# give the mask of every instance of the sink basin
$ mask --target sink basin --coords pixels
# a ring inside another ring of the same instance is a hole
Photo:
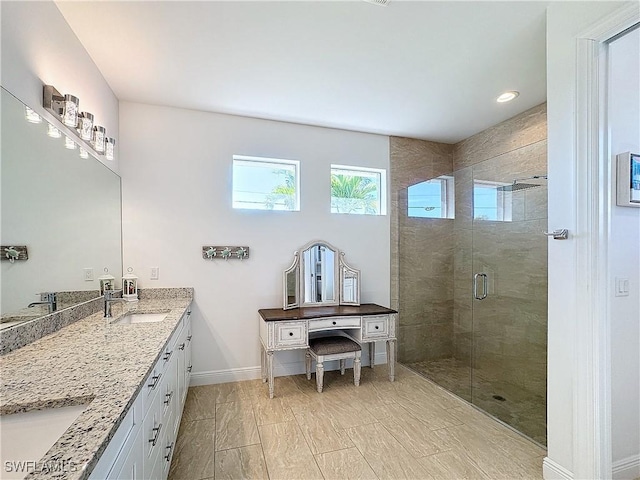
[[[0,416],[0,459],[2,467],[2,479],[21,479],[34,469],[35,463],[40,460],[59,438],[87,407],[87,405],[72,406],[39,410]],[[22,467],[17,462],[23,462]]]
[[[129,313],[114,322],[114,324],[128,324],[149,323],[162,322],[166,317],[168,313]]]

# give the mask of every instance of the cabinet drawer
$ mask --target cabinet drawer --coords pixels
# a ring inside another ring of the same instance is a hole
[[[348,328],[360,328],[361,324],[361,317],[355,316],[351,316],[349,317],[335,317],[314,319],[309,321],[309,331],[324,330],[335,328],[335,329]]]
[[[153,458],[157,450],[161,449],[160,445],[162,436],[169,427],[165,422],[164,415],[164,406],[165,394],[156,394],[152,403],[147,411],[142,425],[142,429],[145,458],[148,459]],[[158,387],[161,392],[167,387],[163,384]],[[147,476],[145,472],[145,477]]]
[[[386,314],[382,316],[363,317],[363,323],[362,336],[363,340],[374,338],[380,338],[389,336],[389,318]]]
[[[307,346],[307,333],[306,322],[283,322],[275,324],[275,348],[284,347],[303,347]]]

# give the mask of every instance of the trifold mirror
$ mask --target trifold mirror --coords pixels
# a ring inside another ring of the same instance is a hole
[[[294,262],[288,269],[284,271],[283,284],[284,310],[302,307],[341,305],[360,305],[360,271],[348,265],[344,259],[344,253],[324,241],[314,241],[307,244],[294,253]]]

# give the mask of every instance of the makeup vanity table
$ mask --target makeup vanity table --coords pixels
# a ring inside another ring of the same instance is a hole
[[[375,342],[385,340],[390,381],[394,380],[395,371],[397,311],[375,304],[360,304],[360,271],[349,266],[344,259],[344,253],[322,241],[313,241],[295,252],[293,265],[283,273],[284,308],[259,309],[262,377],[264,382],[268,382],[270,399],[274,396],[273,357],[276,351],[308,349],[309,339],[315,336],[346,335],[361,344],[369,343],[370,367],[374,366]]]

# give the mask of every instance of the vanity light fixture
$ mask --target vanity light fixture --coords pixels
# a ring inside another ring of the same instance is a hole
[[[65,136],[65,148],[70,149],[68,150],[73,150],[76,148],[76,144],[74,140],[68,136]]]
[[[25,116],[28,122],[33,123],[41,123],[42,121],[42,117],[32,109],[30,107],[26,106],[25,107]]]
[[[61,137],[61,133],[59,129],[53,126],[53,124],[49,123],[48,122],[47,131],[47,135],[53,138],[59,138]]]
[[[91,113],[86,112],[82,112],[78,118],[78,122],[77,129],[79,133],[82,140],[89,142],[92,138],[94,117]]]
[[[79,98],[70,94],[63,95],[51,85],[44,85],[43,92],[43,107],[53,114],[63,125],[62,131],[69,136],[69,142],[78,134],[79,139],[73,141],[78,145],[82,145],[80,156],[88,159],[88,152],[94,151],[97,159],[101,154],[108,160],[114,160],[115,146],[115,139],[107,137],[106,129],[102,126],[96,125],[94,117],[90,112],[79,112]],[[48,132],[49,135],[57,138],[61,136],[60,129],[51,125]],[[67,148],[72,148],[70,143],[64,142]],[[35,117],[31,121],[35,122]]]
[[[93,127],[93,133],[92,144],[95,150],[100,153],[104,153],[105,149],[106,129],[103,127],[97,125]]]
[[[78,115],[79,99],[74,96],[69,94],[65,94],[64,99],[62,118],[64,124],[68,126],[73,128],[77,127]]]
[[[507,91],[500,95],[496,100],[499,103],[503,103],[508,102],[514,99],[519,96],[520,93],[517,91]]]
[[[111,137],[107,137],[105,141],[105,155],[107,159],[108,160],[113,161],[114,159],[115,139]]]

